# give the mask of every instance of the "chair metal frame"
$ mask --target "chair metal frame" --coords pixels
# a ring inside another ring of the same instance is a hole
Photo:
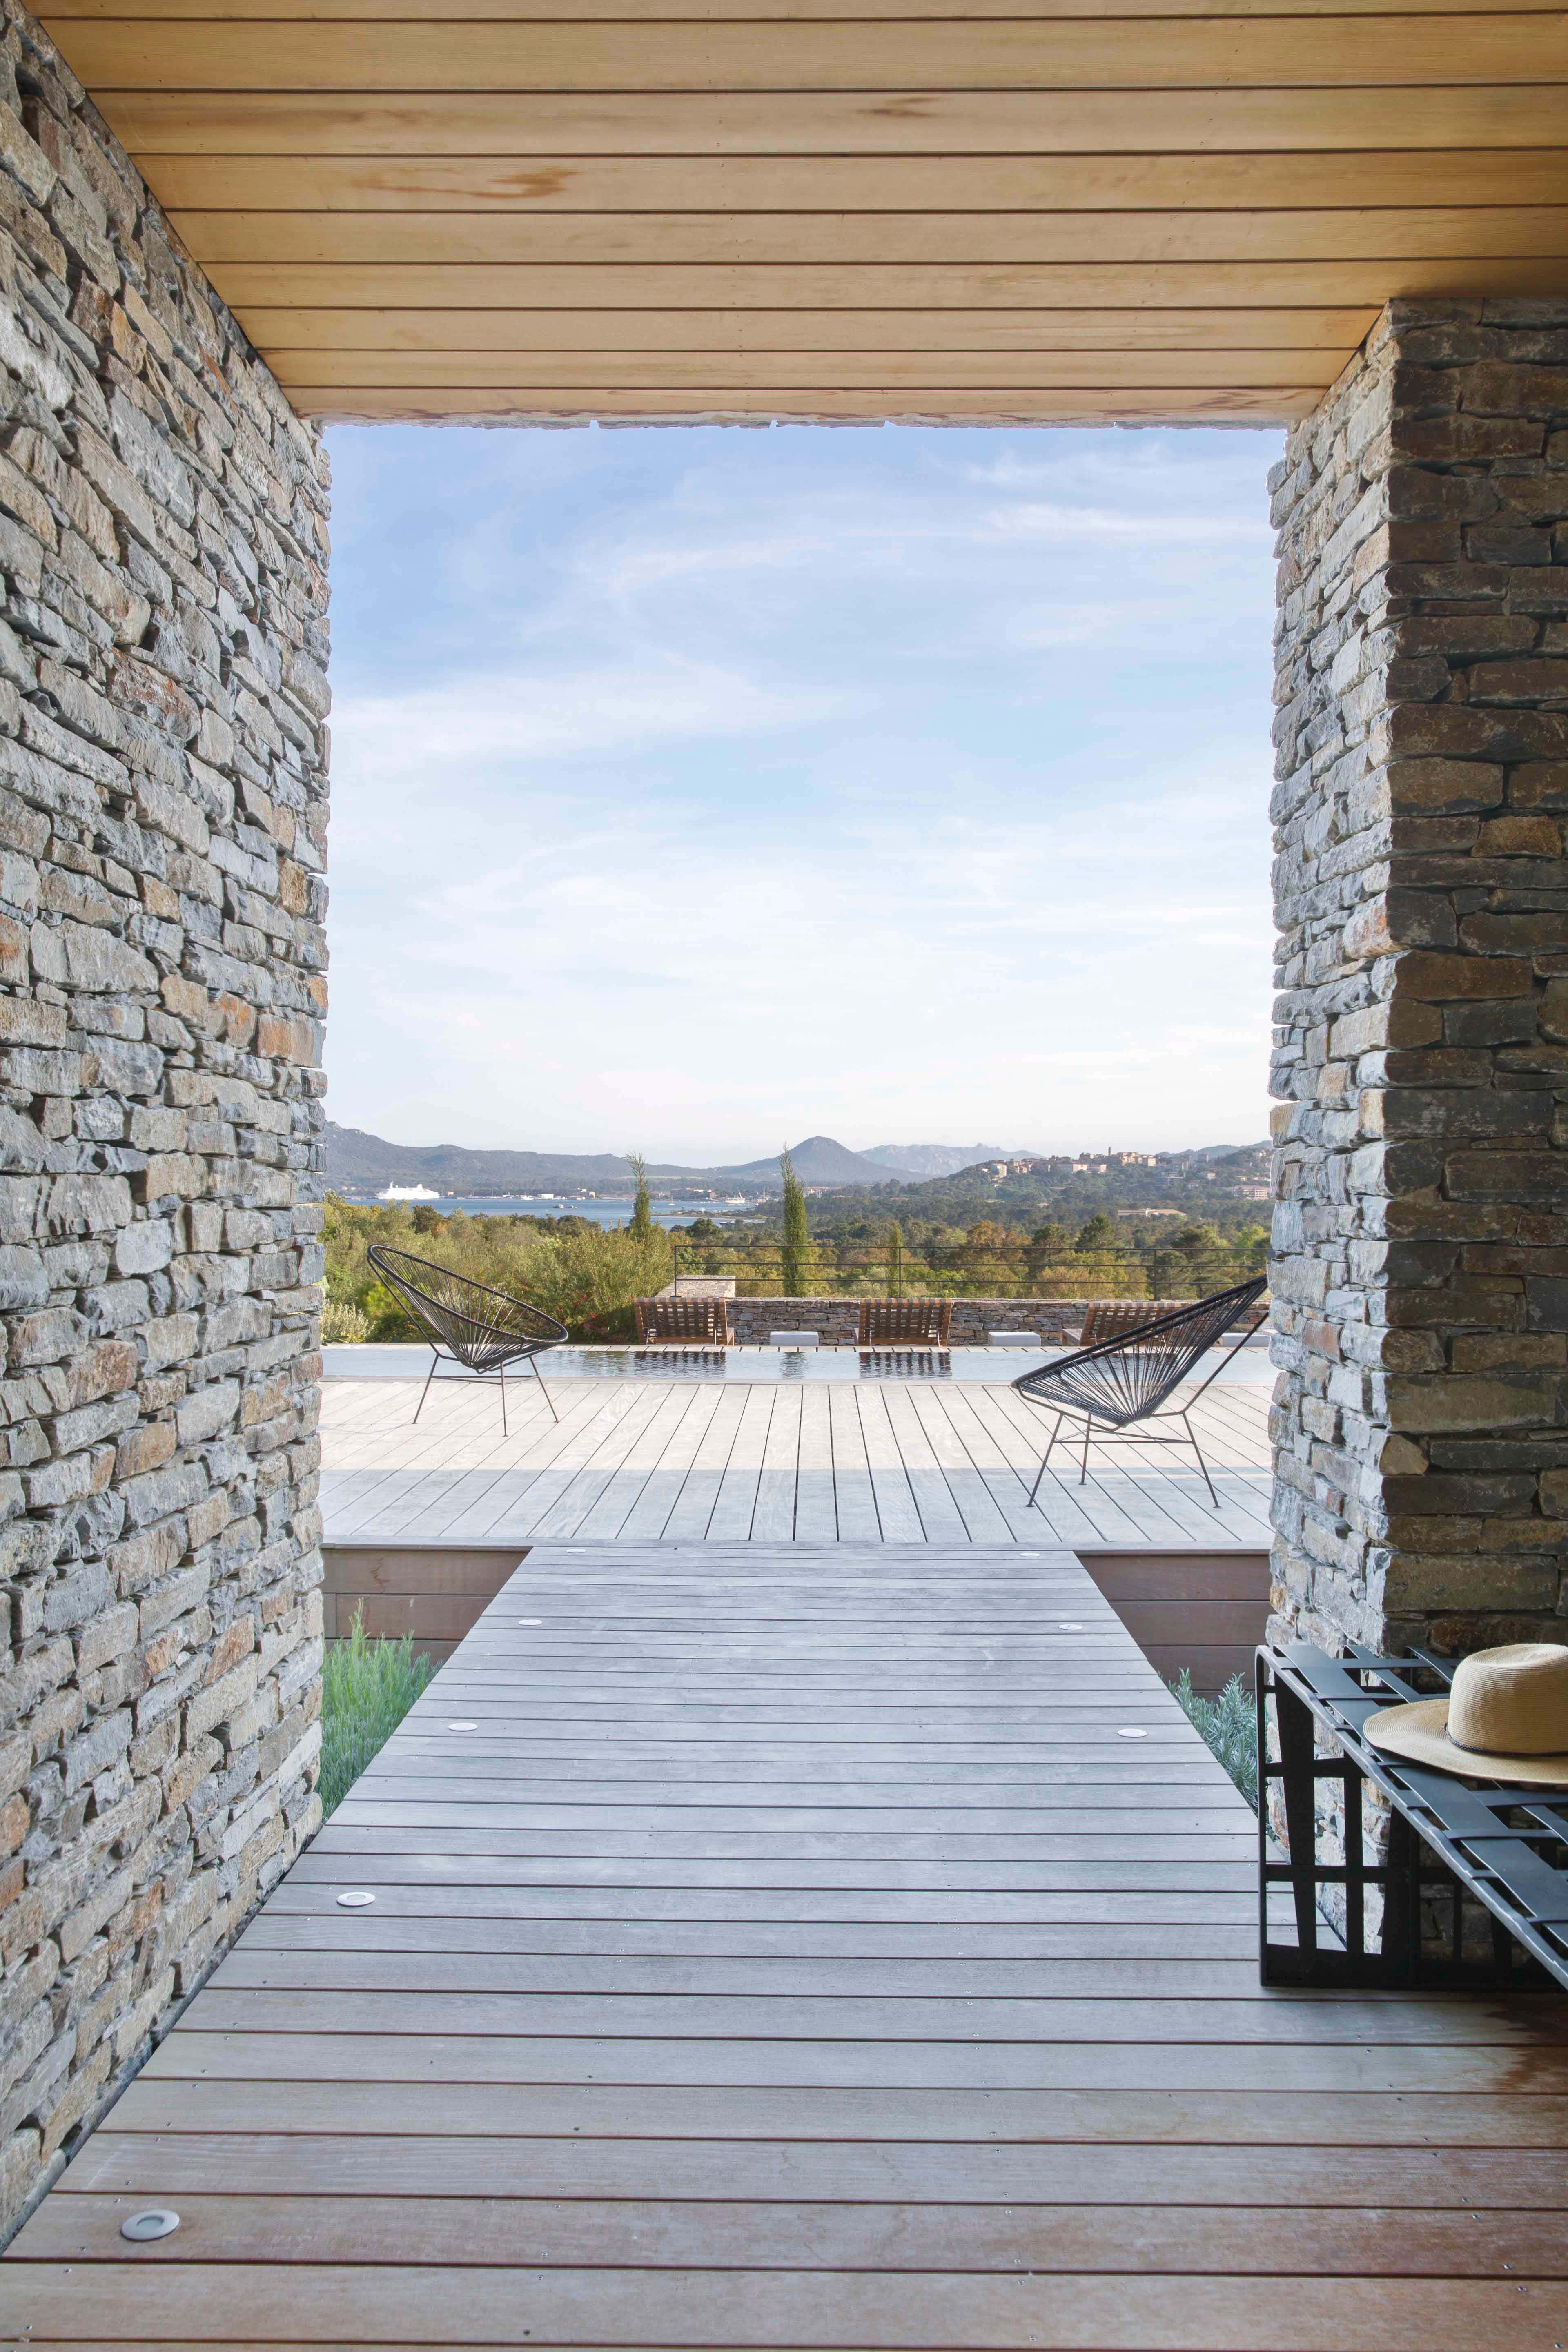
[[[444,1360],[460,1367],[464,1377],[500,1386],[503,1435],[507,1435],[506,1367],[525,1362],[532,1369],[555,1422],[559,1415],[535,1360],[539,1354],[568,1339],[567,1327],[543,1310],[412,1254],[374,1244],[366,1254],[376,1274],[398,1297],[432,1347],[433,1360],[413,1421],[417,1423],[431,1383]],[[417,1268],[421,1276],[437,1277],[439,1292],[427,1287],[403,1268]]]
[[[1079,1485],[1086,1483],[1090,1444],[1190,1446],[1197,1459],[1215,1509],[1221,1504],[1189,1417],[1192,1408],[1252,1333],[1249,1322],[1193,1394],[1180,1405],[1165,1411],[1166,1402],[1200,1360],[1262,1296],[1268,1276],[1259,1277],[1083,1349],[1059,1361],[1030,1370],[1010,1384],[1027,1404],[1058,1415],[1027,1503],[1033,1508],[1065,1419],[1081,1419],[1084,1427]],[[1142,1433],[1136,1440],[1096,1433],[1098,1423],[1115,1432],[1156,1421],[1180,1421],[1184,1435]]]

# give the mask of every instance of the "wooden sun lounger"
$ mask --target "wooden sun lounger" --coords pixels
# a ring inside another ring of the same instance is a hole
[[[1142,1298],[1090,1302],[1080,1329],[1064,1329],[1062,1336],[1067,1344],[1088,1347],[1118,1337],[1179,1311],[1188,1301]],[[1268,1305],[1260,1304],[1237,1319],[1235,1328],[1255,1329],[1268,1319]]]
[[[903,1300],[862,1299],[859,1309],[858,1346],[859,1349],[946,1349],[953,1303],[948,1298],[915,1298]]]
[[[725,1349],[731,1343],[725,1300],[710,1297],[664,1297],[633,1302],[639,1345],[698,1346]]]

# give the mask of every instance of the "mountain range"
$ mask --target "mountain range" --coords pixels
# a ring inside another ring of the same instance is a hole
[[[407,1147],[328,1121],[323,1137],[323,1173],[330,1188],[354,1192],[373,1191],[392,1184],[422,1184],[443,1192],[477,1197],[592,1191],[613,1195],[629,1191],[628,1165],[623,1155],[470,1150],[451,1145]],[[804,1183],[821,1186],[879,1185],[904,1176],[945,1174],[986,1156],[985,1150],[935,1146],[881,1146],[866,1154],[853,1152],[829,1137],[815,1136],[791,1148],[793,1162]],[[776,1156],[735,1165],[708,1168],[649,1162],[649,1181],[661,1189],[733,1187],[779,1192],[782,1182]]]
[[[871,1148],[858,1157],[879,1163],[899,1174],[925,1179],[944,1177],[984,1161],[1005,1158],[1041,1156],[1028,1147],[978,1143],[966,1147],[930,1144],[900,1145],[886,1144]]]
[[[471,1150],[452,1145],[405,1146],[328,1120],[323,1136],[323,1175],[330,1190],[363,1193],[392,1185],[420,1185],[459,1197],[538,1196],[587,1192],[622,1197],[630,1192],[629,1168],[624,1155]],[[938,1181],[992,1160],[1038,1155],[1018,1147],[882,1144],[858,1153],[820,1134],[791,1147],[792,1162],[804,1183],[813,1187],[865,1188],[897,1181]],[[783,1184],[776,1156],[742,1163],[706,1167],[649,1162],[649,1181],[659,1193],[728,1189],[780,1192]],[[1236,1148],[1217,1145],[1191,1153],[1192,1159],[1225,1159]]]

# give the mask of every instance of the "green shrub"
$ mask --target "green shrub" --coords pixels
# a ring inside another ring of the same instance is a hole
[[[1257,1717],[1255,1694],[1237,1675],[1227,1683],[1215,1699],[1202,1697],[1194,1692],[1189,1670],[1185,1669],[1170,1686],[1179,1705],[1255,1811],[1258,1806],[1257,1758]]]
[[[363,1606],[357,1611],[348,1638],[327,1647],[322,1677],[322,1752],[320,1788],[324,1819],[331,1814],[352,1784],[375,1755],[431,1679],[435,1668],[427,1656],[415,1656],[410,1635],[397,1641],[369,1638],[363,1631]]]
[[[631,1300],[653,1295],[672,1277],[673,1255],[669,1234],[654,1224],[642,1236],[628,1229],[606,1232],[577,1218],[546,1220],[529,1215],[443,1215],[425,1208],[355,1204],[330,1196],[326,1203],[327,1281],[331,1302],[363,1314],[374,1340],[416,1339],[421,1336],[395,1296],[376,1279],[366,1252],[375,1241],[405,1251],[499,1291],[532,1302],[567,1325],[574,1337],[585,1337],[607,1318],[629,1333]]]
[[[327,1298],[322,1308],[321,1337],[323,1345],[364,1343],[371,1338],[371,1324],[368,1315],[351,1303]]]
[[[574,1337],[587,1336],[590,1327],[629,1307],[634,1298],[652,1297],[671,1279],[674,1259],[668,1232],[657,1227],[642,1241],[628,1228],[611,1232],[591,1227],[540,1242],[529,1258],[527,1297],[566,1325]],[[629,1312],[623,1318],[629,1330]]]

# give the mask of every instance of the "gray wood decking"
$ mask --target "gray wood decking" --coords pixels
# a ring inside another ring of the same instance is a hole
[[[1001,1382],[860,1381],[838,1385],[591,1380],[557,1384],[558,1425],[531,1381],[509,1389],[510,1437],[502,1437],[497,1391],[456,1381],[432,1390],[416,1427],[416,1382],[334,1379],[325,1385],[323,1504],[331,1542],[495,1544],[528,1541],[1061,1546],[1075,1549],[1267,1548],[1270,1537],[1267,1386],[1215,1384],[1193,1416],[1221,1498],[1215,1511],[1190,1452],[1142,1443],[1092,1450],[1087,1485],[1059,1449],[1033,1510],[1026,1500],[1051,1423]]]
[[[80,2155],[0,2265],[0,2330],[31,2345],[769,2347],[1163,2347],[1165,2352],[1546,2352],[1568,2340],[1568,2063],[1561,2003],[1262,1994],[1254,1960],[1254,1822],[1079,1565],[1065,1554],[933,1547],[921,1553],[712,1544],[535,1549]],[[150,2203],[177,2208],[178,2233],[141,2248],[118,2237],[121,2218]]]

